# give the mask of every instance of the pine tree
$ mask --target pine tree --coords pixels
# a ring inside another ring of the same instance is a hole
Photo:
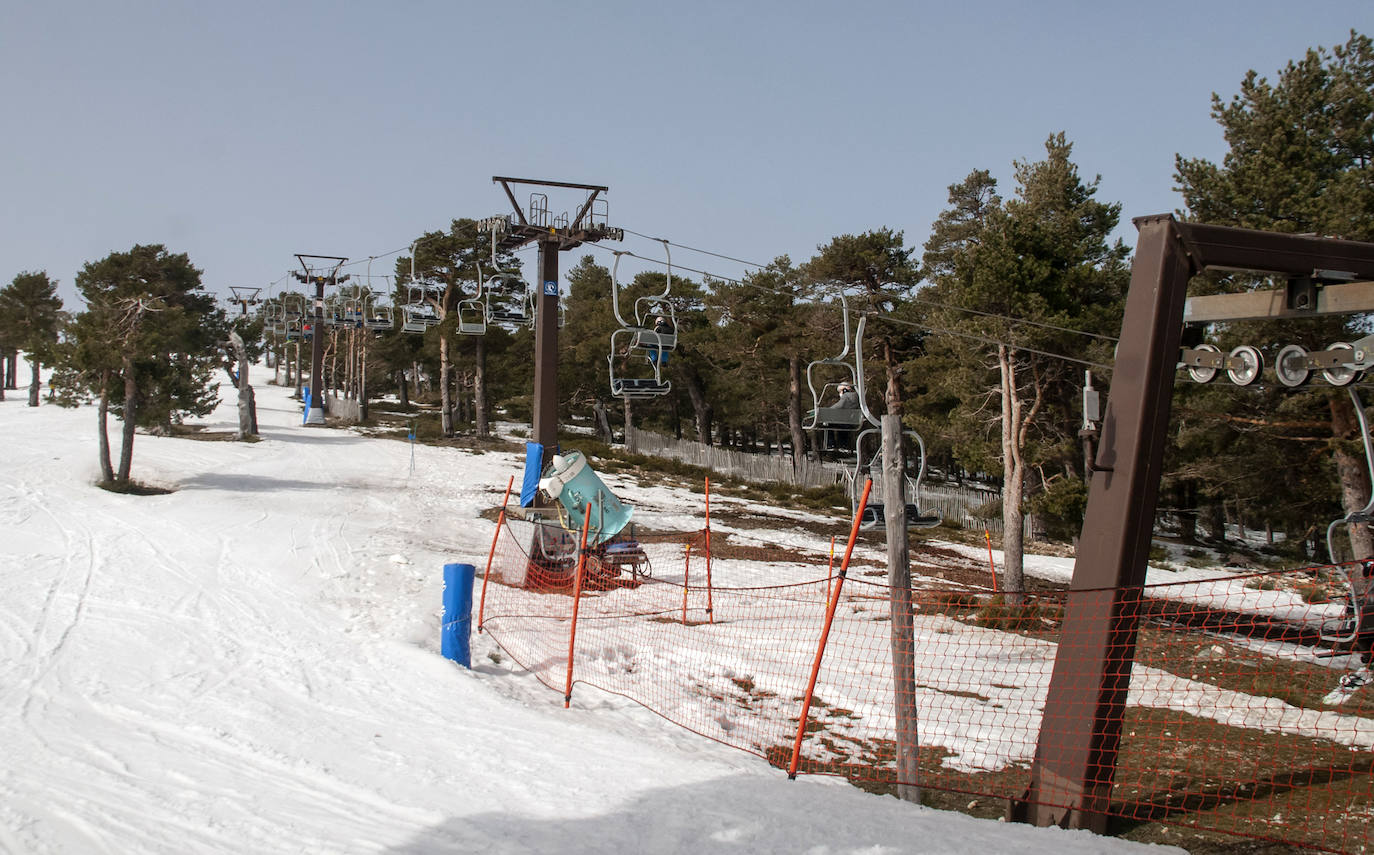
[[[1221,127],[1229,148],[1220,163],[1176,155],[1176,179],[1191,221],[1294,233],[1312,233],[1354,240],[1374,241],[1374,42],[1353,31],[1346,43],[1331,50],[1309,49],[1300,60],[1289,62],[1272,82],[1251,69],[1229,102],[1214,93],[1211,114]],[[1294,469],[1293,477],[1271,478],[1273,461],[1290,461],[1300,468],[1309,465],[1313,423],[1327,423],[1340,498],[1347,511],[1362,507],[1371,490],[1360,447],[1354,409],[1346,391],[1314,388],[1296,394],[1272,389],[1255,396],[1217,398],[1221,393],[1202,389],[1181,389],[1184,404],[1196,412],[1229,412],[1233,419],[1191,420],[1186,434],[1197,453],[1179,456],[1174,489],[1185,494],[1209,491],[1194,485],[1221,466],[1230,474],[1256,473],[1246,482],[1212,480],[1212,503],[1220,503],[1229,493],[1262,508],[1322,514],[1312,503],[1334,505],[1329,491]],[[1255,323],[1210,330],[1220,345],[1298,343],[1312,350],[1365,335],[1360,320],[1327,318],[1318,321]],[[1260,278],[1217,277],[1209,286],[1216,290],[1241,290],[1273,286]],[[1356,527],[1357,554],[1374,555],[1374,542],[1363,527]],[[1230,435],[1208,439],[1202,434],[1211,431]]]
[[[1013,602],[1024,592],[1023,530],[1026,495],[1031,472],[1072,468],[1076,423],[1074,406],[1083,364],[1093,353],[1092,338],[1081,333],[1118,329],[1127,276],[1125,245],[1108,240],[1120,217],[1120,205],[1097,201],[1098,178],[1085,183],[1071,159],[1072,145],[1061,132],[1047,138],[1045,159],[1015,163],[1016,195],[1002,203],[988,172],[976,171],[950,190],[951,208],[937,221],[923,259],[933,286],[931,298],[942,306],[933,323],[957,335],[942,342],[946,364],[959,366],[943,383],[948,392],[952,380],[965,388],[954,418],[970,427],[980,423],[998,428],[996,438],[970,431],[962,443],[973,462],[995,461],[1003,475],[1004,588]],[[949,352],[968,353],[968,342],[984,342],[984,351],[972,358],[949,358]],[[1099,352],[1107,345],[1097,338]]]
[[[714,283],[711,302],[723,323],[714,331],[711,364],[727,368],[720,379],[734,388],[730,396],[748,416],[766,421],[764,428],[785,424],[793,449],[793,466],[797,466],[805,450],[805,436],[802,429],[804,361],[815,348],[816,336],[805,321],[812,313],[799,302],[810,293],[810,288],[787,256],[780,256],[767,267],[747,274],[740,282]],[[808,396],[805,407],[812,406]]]
[[[0,290],[0,338],[9,346],[24,351],[30,362],[32,374],[29,390],[29,407],[39,407],[40,364],[50,364],[58,339],[58,333],[63,320],[61,299],[57,295],[57,282],[49,278],[47,272],[22,272],[16,276],[10,285]]]
[[[447,231],[427,232],[413,242],[414,256],[397,257],[395,268],[398,303],[424,300],[433,307],[441,323],[426,333],[426,339],[433,337],[438,343],[441,407],[441,430],[445,437],[455,433],[452,383],[460,299],[477,294],[478,277],[489,277],[498,271],[490,269],[492,235],[478,232],[476,220],[453,219]],[[477,437],[485,438],[489,435],[486,366],[486,336],[462,336],[472,339],[475,424]],[[507,252],[497,252],[495,261],[504,271],[514,267],[514,256]],[[421,289],[422,282],[440,286],[438,292],[426,292]],[[492,295],[487,299],[500,299],[502,295]]]
[[[226,332],[225,316],[201,285],[201,274],[184,254],[169,254],[163,245],[137,245],[127,252],[116,252],[99,261],[87,263],[76,277],[76,285],[88,307],[72,321],[60,351],[54,381],[61,404],[74,405],[92,394],[99,399],[100,462],[104,480],[120,487],[129,485],[136,426],[162,427],[188,414],[203,414],[214,406],[218,393],[212,380]],[[123,437],[117,470],[110,462],[106,417],[113,410],[123,421]]]

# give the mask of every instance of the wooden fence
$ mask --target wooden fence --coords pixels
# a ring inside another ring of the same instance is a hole
[[[631,428],[627,437],[627,447],[632,451],[650,456],[674,459],[754,483],[776,482],[805,487],[822,487],[837,484],[847,485],[853,468],[833,461],[804,460],[795,468],[789,456],[757,454],[726,449]],[[927,482],[921,486],[921,509],[933,509],[948,523],[958,523],[964,529],[1000,534],[1004,528],[1000,510],[1000,491],[949,484],[934,484]],[[1030,514],[1026,514],[1023,532],[1028,541],[1044,537],[1040,527]]]

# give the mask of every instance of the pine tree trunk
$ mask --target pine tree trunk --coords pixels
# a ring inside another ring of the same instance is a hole
[[[1333,453],[1340,486],[1343,507],[1347,513],[1364,509],[1370,496],[1369,473],[1362,449],[1358,456],[1343,442],[1337,442]],[[1353,402],[1348,394],[1336,391],[1330,395],[1331,424],[1333,436],[1340,440],[1364,442],[1359,436],[1360,428]],[[1347,559],[1354,560],[1374,557],[1374,540],[1368,526],[1361,524],[1347,526],[1353,554]],[[1330,556],[1330,560],[1338,560],[1336,556]]]
[[[628,396],[622,398],[623,406],[623,435],[625,439],[625,445],[628,450],[632,451],[636,450],[632,440],[632,430],[633,432],[631,400]]]
[[[110,375],[107,371],[102,374],[102,378],[98,409],[98,455],[102,478],[102,482],[109,483],[114,480],[114,473],[111,461],[108,429],[109,389]]]
[[[1024,546],[1023,531],[1024,463],[1018,438],[1022,407],[1022,403],[1017,395],[1015,369],[1010,352],[1006,345],[998,345],[998,355],[1002,402],[1002,451],[1004,471],[1003,500],[1003,543],[1004,555],[1003,586],[1006,602],[1015,605],[1024,601]]]
[[[369,405],[367,381],[367,345],[369,338],[363,337],[359,355],[359,364],[357,384],[357,396],[360,420],[365,422],[368,418]]]
[[[801,466],[806,451],[805,444],[806,435],[803,426],[801,397],[802,379],[801,358],[799,354],[792,354],[789,358],[789,394],[788,409],[789,429],[792,445],[792,463],[794,471]]]
[[[593,419],[597,438],[609,446],[613,441],[613,435],[609,425],[609,417],[605,402],[598,398],[593,401]]]
[[[450,437],[454,435],[451,407],[451,396],[450,392],[451,372],[448,337],[441,335],[439,351],[440,359],[440,391],[441,431],[443,436]]]
[[[138,390],[136,383],[135,370],[130,359],[124,358],[123,363],[125,398],[124,403],[121,450],[118,469],[114,481],[119,484],[127,484],[130,476],[135,432],[137,420]]]
[[[473,398],[475,430],[477,438],[486,439],[490,434],[485,369],[486,355],[485,338],[478,336],[475,343],[475,366],[473,378]]]
[[[1206,506],[1203,513],[1203,522],[1209,539],[1218,546],[1224,546],[1226,542],[1226,531],[1224,509],[1218,501]]]
[[[397,386],[398,398],[400,406],[404,408],[409,406],[409,386],[404,369],[397,369],[394,375]]]
[[[236,356],[238,367],[237,379],[238,397],[238,431],[236,437],[240,441],[257,434],[257,424],[254,391],[249,380],[249,358],[241,336],[232,329],[229,333],[229,340]]]
[[[707,398],[701,376],[690,363],[683,361],[680,364],[680,375],[687,386],[688,396],[694,411],[698,443],[708,446],[712,444],[713,418],[713,408]]]
[[[38,407],[40,399],[39,393],[40,385],[40,361],[35,357],[30,357],[31,371],[31,383],[29,389],[28,407]]]

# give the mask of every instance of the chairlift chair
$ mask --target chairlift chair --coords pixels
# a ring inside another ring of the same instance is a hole
[[[669,300],[671,289],[671,259],[668,241],[663,240],[666,263],[665,289],[660,293],[635,298],[629,318],[622,314],[619,297],[621,288],[618,278],[618,266],[622,256],[629,253],[622,251],[616,252],[612,272],[612,291],[614,316],[623,329],[631,334],[626,346],[633,352],[640,352],[655,362],[666,361],[667,354],[676,349],[677,337],[677,321],[673,305]]]
[[[282,299],[282,318],[289,323],[293,323],[298,326],[305,316],[307,307],[304,295],[294,294],[287,294]]]
[[[423,333],[430,328],[439,324],[440,320],[434,307],[427,298],[430,289],[424,284],[411,283],[407,289],[407,303],[401,307],[403,319],[402,330],[406,332],[417,333]]]
[[[458,333],[464,335],[484,335],[486,331],[486,308],[482,298],[482,279],[479,265],[478,274],[476,278],[477,286],[477,291],[472,297],[459,300],[456,307]]]
[[[261,305],[259,312],[259,316],[263,324],[264,332],[274,336],[280,336],[285,334],[286,328],[282,303],[278,300],[268,300]]]
[[[865,479],[874,482],[859,526],[866,530],[885,525],[883,471],[880,429],[871,427],[859,432],[855,444],[855,467],[850,478],[852,510],[857,511]],[[908,528],[930,528],[940,525],[943,519],[937,514],[920,508],[920,488],[925,472],[925,450],[923,440],[917,432],[905,429],[904,434],[913,444],[917,458],[904,461],[902,475],[906,483],[906,520]],[[870,456],[865,456],[864,444],[870,437],[879,439],[879,448]]]
[[[807,414],[803,429],[809,431],[820,431],[821,438],[817,448],[822,451],[840,452],[842,457],[852,446],[855,434],[866,422],[861,375],[857,368],[858,356],[851,359],[850,316],[846,298],[841,290],[839,297],[842,308],[843,328],[842,349],[836,356],[814,360],[808,363],[806,374],[807,384],[813,398],[813,407]],[[859,399],[857,406],[824,405],[823,401],[841,398],[841,389],[846,386],[852,388]],[[839,379],[820,379],[818,387],[818,377],[835,377]]]
[[[345,312],[342,300],[336,296],[331,296],[324,301],[323,312],[323,323],[327,326],[339,326],[345,324]]]
[[[439,319],[433,307],[425,303],[408,303],[402,307],[403,320],[402,325],[402,331],[422,334],[431,327],[438,325]]]
[[[283,312],[282,316],[285,327],[285,337],[287,341],[296,341],[302,339],[305,325],[306,304],[304,296],[293,294],[283,297]]]
[[[650,359],[644,350],[632,347],[630,343],[636,331],[629,328],[621,328],[612,332],[608,362],[611,392],[613,396],[634,399],[644,399],[662,396],[671,391],[671,382],[663,378],[661,360]],[[648,366],[650,375],[626,376],[625,367],[630,361],[642,357]],[[617,357],[624,357],[621,369],[617,371]]]
[[[497,273],[488,278],[484,287],[484,315],[486,323],[510,326],[531,326],[534,322],[534,296],[528,283],[517,275],[505,273]],[[518,295],[514,303],[509,299],[511,295]]]
[[[353,294],[343,300],[342,307],[342,321],[345,326],[355,329],[361,329],[365,327],[364,295],[363,289],[357,287]]]
[[[363,302],[363,326],[370,330],[385,330],[394,328],[394,316],[391,306],[377,302],[377,296],[369,293]]]

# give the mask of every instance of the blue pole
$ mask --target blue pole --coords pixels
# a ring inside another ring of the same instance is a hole
[[[470,640],[472,597],[475,574],[475,565],[454,563],[444,565],[443,615],[441,633],[441,652],[444,657],[470,668]]]

